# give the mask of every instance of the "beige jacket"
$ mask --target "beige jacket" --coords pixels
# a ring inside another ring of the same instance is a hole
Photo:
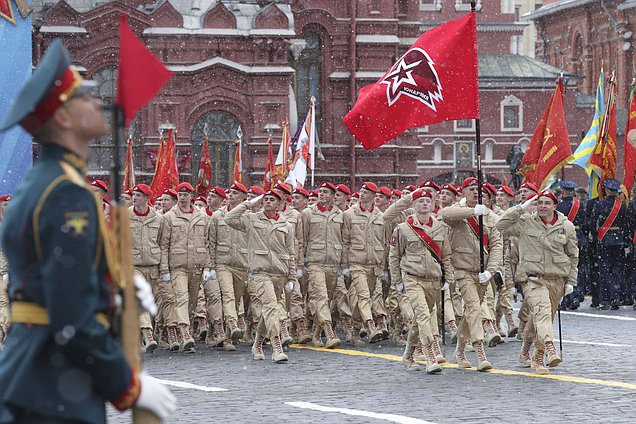
[[[331,211],[326,210],[322,213],[317,204],[303,210],[301,216],[303,232],[301,234],[301,240],[304,247],[303,257],[305,265],[324,265],[334,267],[341,267],[343,244],[342,231],[344,220],[343,212],[338,208],[333,206]]]
[[[160,242],[162,234],[164,217],[150,206],[147,216],[137,216],[134,210],[134,206],[130,206],[128,212],[131,229],[132,248],[133,266],[155,266],[161,264],[161,251]]]
[[[278,212],[293,226],[296,239],[295,247],[296,246],[295,254],[296,260],[296,267],[299,268],[304,266],[302,253],[304,250],[302,236],[303,232],[302,225],[301,212],[300,212],[286,204],[281,212]]]
[[[274,221],[266,217],[263,211],[251,213],[249,201],[245,201],[227,213],[225,220],[229,226],[247,234],[248,259],[248,270],[253,273],[266,273],[281,276],[285,276],[292,281],[296,281],[295,250],[295,238],[293,226],[279,213],[278,220]]]
[[[171,210],[164,214],[164,227],[161,239],[162,259],[159,270],[163,274],[175,269],[197,270],[205,267],[209,264],[208,243],[208,215],[194,207],[192,213],[182,213],[178,205],[175,205]]]
[[[518,237],[519,249],[519,265],[527,277],[563,278],[572,285],[576,287],[578,268],[578,249],[576,231],[573,224],[562,213],[556,212],[557,220],[553,226],[546,226],[536,212],[529,214],[524,212],[520,205],[507,210],[497,224],[497,228],[506,234]]]
[[[390,237],[387,227],[383,218],[383,214],[376,208],[364,211],[363,212],[358,203],[344,212],[343,238],[344,246],[344,254],[343,263],[348,266],[355,265],[384,268],[386,265],[386,259],[388,255],[388,241]]]
[[[248,262],[247,261],[248,254],[246,234],[229,226],[225,219],[229,209],[229,205],[214,212],[209,219],[209,236],[208,236],[210,255],[210,262],[209,267],[215,269],[217,265],[222,264],[243,269],[247,269]]]
[[[478,236],[473,232],[466,219],[475,216],[473,208],[467,207],[464,198],[461,201],[440,211],[439,215],[450,228],[450,241],[452,253],[452,261],[455,271],[463,271],[471,273],[480,273],[480,256],[479,252],[480,246]],[[503,244],[501,234],[495,226],[497,218],[492,212],[483,216],[484,232],[488,238],[490,247],[489,251],[484,252],[485,269],[492,274],[502,269],[503,257]]]
[[[442,268],[440,263],[435,259],[418,234],[417,235],[406,221],[396,227],[390,240],[389,261],[389,266],[392,282],[398,282],[402,280],[402,273],[414,275],[437,282],[442,276]],[[414,220],[413,225],[425,231],[441,249],[445,280],[450,284],[454,282],[454,270],[451,261],[451,252],[448,234],[450,230],[448,226],[440,220],[434,217],[432,219],[432,226],[430,227],[419,222],[416,215],[412,215]]]

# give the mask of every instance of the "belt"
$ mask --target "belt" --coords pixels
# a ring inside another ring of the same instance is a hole
[[[13,323],[19,323],[37,325],[49,325],[50,321],[47,309],[35,303],[18,301],[11,303],[11,319]],[[106,315],[102,313],[97,313],[95,316],[96,320],[108,330],[110,327],[110,323]]]
[[[608,229],[610,230],[619,230],[622,228],[615,226],[613,226]]]
[[[576,225],[575,228],[575,230],[579,230],[580,228],[580,226]]]

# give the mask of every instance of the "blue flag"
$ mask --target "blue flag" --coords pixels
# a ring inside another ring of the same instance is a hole
[[[13,23],[7,16],[0,16],[0,45],[2,49],[3,57],[0,63],[0,111],[8,111],[21,88],[32,73],[32,52],[31,33],[32,29],[31,14],[24,18],[17,8],[15,2],[9,0],[8,4],[12,11]],[[32,137],[19,126],[17,126],[5,132],[0,132],[0,194],[12,194],[32,165]]]
[[[590,128],[585,136],[573,154],[573,159],[570,163],[575,164],[584,169],[590,177],[593,170],[588,166],[588,162],[599,138],[603,118],[604,98],[604,73],[602,68],[601,70],[597,86],[594,117]]]

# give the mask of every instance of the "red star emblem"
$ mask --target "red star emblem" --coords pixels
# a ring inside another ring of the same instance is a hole
[[[3,18],[15,25],[17,22],[11,4],[11,0],[0,0],[0,18]],[[14,0],[20,13],[23,18],[25,18],[32,12],[32,8],[28,5],[27,0]]]

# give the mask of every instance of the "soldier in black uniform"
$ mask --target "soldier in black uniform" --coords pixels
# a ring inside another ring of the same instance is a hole
[[[574,310],[578,308],[584,296],[584,290],[586,283],[587,270],[586,265],[588,240],[587,235],[585,207],[574,195],[574,191],[577,187],[575,181],[565,180],[559,183],[562,193],[561,199],[557,206],[557,210],[565,215],[574,225],[576,230],[579,250],[579,259],[577,283],[573,293],[565,297],[562,302],[562,307]]]
[[[636,310],[636,226],[636,195],[633,191],[636,190],[636,185],[632,191],[632,199],[629,204],[628,211],[628,227],[626,232],[625,249],[626,264],[625,281],[625,300],[624,304],[633,304]]]
[[[13,200],[5,212],[2,243],[9,265],[9,295],[12,325],[7,337],[4,351],[0,355],[0,423],[102,423],[106,421],[105,400],[122,410],[134,406],[149,409],[163,419],[176,407],[175,399],[166,388],[153,378],[130,367],[119,343],[111,334],[110,327],[116,311],[115,300],[118,290],[111,278],[112,258],[100,200],[84,180],[89,140],[107,133],[101,101],[89,95],[81,77],[70,65],[70,56],[59,39],[52,44],[32,76],[24,86],[0,127],[2,131],[19,124],[42,144],[41,156],[17,190]]]
[[[597,242],[598,265],[599,269],[598,279],[599,297],[599,309],[618,309],[621,303],[621,287],[624,279],[625,261],[624,252],[626,235],[628,227],[628,220],[627,207],[618,195],[621,183],[615,179],[606,179],[603,184],[606,194],[606,198],[597,202],[593,207],[590,219],[590,226],[593,237]]]

